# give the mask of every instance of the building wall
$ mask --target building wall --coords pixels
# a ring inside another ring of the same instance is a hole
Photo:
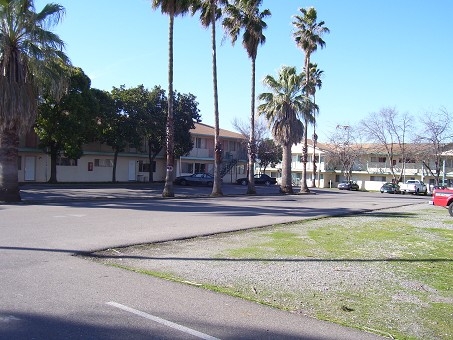
[[[84,155],[76,161],[68,161],[66,165],[57,165],[57,182],[112,182],[113,162],[114,155],[111,146],[97,142],[84,145]],[[38,139],[35,133],[30,133],[20,139],[18,177],[19,182],[47,182],[50,176],[50,157],[38,148]],[[194,147],[189,155],[175,160],[175,176],[189,174],[188,172],[183,172],[184,165],[191,166],[191,174],[202,165],[205,172],[214,173],[214,136],[206,134],[200,135],[192,133],[194,141],[198,138],[202,140],[199,148],[194,142]],[[116,181],[120,182],[137,181],[147,182],[149,178],[149,171],[141,171],[140,163],[148,163],[148,157],[145,144],[142,153],[133,148],[128,148],[117,156]],[[240,177],[244,177],[245,166],[247,158],[246,152],[238,134],[233,134],[232,138],[224,137],[220,140],[223,146],[223,160],[228,161],[235,158],[239,162],[223,179],[225,183],[233,182]],[[166,156],[164,150],[155,158],[156,165],[153,174],[153,181],[165,181],[166,171]]]

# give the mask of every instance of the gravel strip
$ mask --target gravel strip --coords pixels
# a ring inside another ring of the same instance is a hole
[[[431,303],[442,303],[453,304],[453,295],[444,296],[435,289],[406,275],[400,264],[395,263],[407,250],[396,244],[362,245],[370,250],[358,248],[350,249],[348,258],[326,258],[322,251],[311,256],[283,255],[263,246],[263,237],[274,231],[276,226],[256,230],[202,237],[193,239],[107,250],[96,254],[101,262],[166,274],[187,283],[220,287],[223,291],[302,314],[348,324],[367,330],[385,329],[381,335],[394,329],[396,334],[403,334],[420,339],[435,339],[439,337],[418,318]],[[434,228],[453,231],[453,224],[444,222],[450,219],[447,212],[438,213],[439,207],[414,205],[383,210],[387,219],[391,216],[403,216],[409,227],[416,230],[415,238],[442,241],[438,235],[429,232]],[[323,219],[286,225],[277,228],[304,240],[308,244],[313,241],[307,236],[310,231],[317,230],[331,224],[352,232],[357,225],[379,223],[381,217],[374,212],[360,215]],[[261,251],[258,256],[231,256],[232,252],[253,247],[261,243]],[[378,307],[366,304],[369,299],[381,301]]]

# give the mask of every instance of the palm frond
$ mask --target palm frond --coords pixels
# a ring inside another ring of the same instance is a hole
[[[69,59],[64,52],[64,42],[55,34],[47,29],[59,23],[64,13],[64,7],[54,4],[48,4],[39,13],[35,12],[33,1],[29,0],[5,0],[0,6],[0,90],[2,101],[0,108],[0,128],[14,128],[21,133],[29,128],[35,119],[39,85],[45,82],[54,84],[54,88],[61,88],[62,75],[47,72],[49,60],[70,64]]]

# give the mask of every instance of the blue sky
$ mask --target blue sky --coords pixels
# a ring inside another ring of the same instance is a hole
[[[316,7],[320,19],[330,30],[330,34],[325,36],[326,46],[312,55],[312,59],[324,73],[322,88],[315,94],[320,110],[317,122],[317,131],[321,141],[327,141],[330,133],[337,124],[354,124],[368,115],[385,107],[392,107],[401,112],[418,116],[444,108],[451,113],[453,109],[452,83],[453,79],[453,1],[447,0],[379,0],[326,0],[322,1],[264,0],[262,8],[268,8],[273,14],[267,21],[266,44],[259,48],[256,68],[257,94],[267,91],[262,85],[262,79],[269,74],[275,76],[282,65],[295,66],[302,72],[304,53],[295,46],[292,34],[292,17],[299,13],[299,8]],[[134,87],[141,84],[149,88],[159,85],[168,89],[168,17],[151,9],[151,0],[53,0],[66,8],[66,17],[54,30],[66,43],[67,53],[74,65],[82,68],[92,81],[92,87],[109,91],[118,86]],[[175,19],[174,38],[174,88],[180,92],[194,94],[197,98],[203,123],[214,125],[210,38],[210,32],[202,27],[197,16],[187,16]],[[229,39],[223,39],[223,29],[218,25],[217,52],[220,128],[234,130],[232,122],[235,117],[245,122],[250,118],[250,101],[251,63],[239,40],[233,48]],[[40,10],[48,0],[35,1],[36,10]]]

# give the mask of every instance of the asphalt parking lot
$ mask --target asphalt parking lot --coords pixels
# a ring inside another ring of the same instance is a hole
[[[379,339],[375,335],[312,319],[186,285],[179,284],[83,260],[73,255],[121,246],[195,237],[323,216],[355,214],[366,211],[413,204],[427,204],[429,197],[405,195],[388,195],[372,192],[353,192],[330,189],[314,189],[311,195],[278,195],[278,187],[259,187],[257,196],[245,196],[245,187],[224,185],[224,197],[209,198],[210,188],[175,187],[176,199],[161,199],[162,185],[63,185],[59,186],[39,185],[27,185],[22,187],[23,204],[0,205],[0,302],[0,339],[90,338],[95,339],[188,339],[192,338],[223,339]]]

